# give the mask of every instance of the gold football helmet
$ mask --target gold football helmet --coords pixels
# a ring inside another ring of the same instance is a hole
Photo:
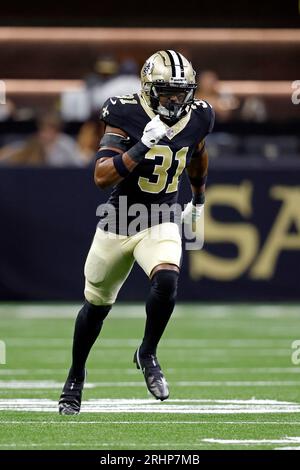
[[[152,109],[155,113],[160,115],[165,119],[171,121],[177,121],[187,114],[193,102],[196,86],[196,75],[190,62],[181,54],[172,50],[163,50],[155,53],[148,58],[142,68],[141,73],[142,95],[146,102]]]

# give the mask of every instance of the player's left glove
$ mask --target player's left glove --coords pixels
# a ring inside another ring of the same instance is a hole
[[[204,209],[204,204],[200,204],[194,205],[193,201],[190,201],[182,212],[181,217],[181,222],[184,223],[191,224],[193,232],[194,230],[195,232],[197,222],[200,218]]]
[[[190,201],[182,212],[181,217],[181,222],[187,227],[183,229],[185,234],[188,238],[194,238],[197,243],[193,245],[193,249],[202,249],[204,242],[204,219],[203,221],[204,213],[204,193],[203,195],[203,199],[201,204],[195,204],[194,200]],[[188,229],[186,232],[186,228]]]

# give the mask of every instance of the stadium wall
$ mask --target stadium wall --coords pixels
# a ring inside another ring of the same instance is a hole
[[[210,170],[205,217],[205,245],[201,251],[184,252],[178,299],[184,301],[300,301],[299,281],[300,277],[300,200],[299,169],[267,166],[259,168],[215,168]],[[109,191],[100,191],[93,185],[93,169],[2,168],[0,172],[0,300],[61,300],[70,301],[83,299],[83,265],[97,224],[96,207],[107,199]],[[144,300],[148,290],[148,281],[136,265],[120,293],[119,300],[137,301]],[[187,203],[190,198],[190,190],[185,178],[181,186],[180,203]]]

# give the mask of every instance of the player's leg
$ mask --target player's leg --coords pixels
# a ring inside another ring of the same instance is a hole
[[[83,305],[76,318],[73,338],[72,357],[72,364],[59,401],[59,410],[60,414],[78,414],[80,410],[82,392],[86,375],[85,364],[91,348],[99,334],[103,325],[103,321],[111,308],[111,305],[96,306],[85,300]]]
[[[151,273],[151,288],[146,303],[146,322],[143,340],[139,350],[141,355],[156,354],[157,347],[174,309],[177,291],[177,284],[179,273],[179,269],[176,265],[164,263],[156,266]]]
[[[72,364],[69,373],[70,377],[75,377],[80,380],[84,380],[85,370],[85,364],[91,348],[98,336],[101,330],[105,318],[111,309],[111,305],[94,305],[86,300],[83,305],[76,318],[73,338],[72,357]]]
[[[123,252],[122,243],[125,237],[120,237],[112,238],[103,231],[97,230],[85,264],[85,302],[76,319],[73,339],[72,356],[72,364],[59,403],[59,410],[61,414],[77,414],[80,409],[82,392],[85,376],[85,364],[90,351],[100,332],[105,319],[117,297],[119,290],[127,277],[133,265],[134,260],[132,254]]]
[[[177,226],[172,223],[166,223],[151,229],[149,234],[138,244],[134,252],[135,258],[149,277],[151,281],[151,286],[149,295],[146,302],[146,321],[143,339],[141,345],[135,354],[134,361],[144,372],[146,383],[149,390],[156,398],[163,400],[167,398],[169,394],[168,387],[156,357],[156,353],[157,347],[170,318],[174,308],[176,297],[179,272],[179,268],[181,260],[181,240]]]
[[[177,284],[182,251],[180,234],[177,225],[173,223],[165,223],[158,226],[152,227],[144,238],[139,242],[134,251],[135,258],[151,280],[151,286],[149,295],[146,302],[146,311],[147,317],[144,336],[140,349],[140,354],[155,354],[157,346],[173,311],[177,292]]]

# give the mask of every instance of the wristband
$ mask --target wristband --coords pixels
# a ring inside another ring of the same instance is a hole
[[[207,175],[202,176],[204,177],[189,177],[190,182],[193,186],[198,187],[200,187],[206,184],[207,180]]]
[[[127,153],[131,159],[137,163],[138,163],[143,159],[145,155],[149,150],[149,148],[140,141],[138,141],[135,145],[128,150]]]
[[[120,176],[124,178],[128,176],[130,173],[130,172],[126,166],[123,161],[122,154],[119,154],[113,157],[113,162],[116,170]]]
[[[202,205],[205,203],[205,194],[206,193],[202,192],[193,195],[192,204],[195,206],[199,204]]]

